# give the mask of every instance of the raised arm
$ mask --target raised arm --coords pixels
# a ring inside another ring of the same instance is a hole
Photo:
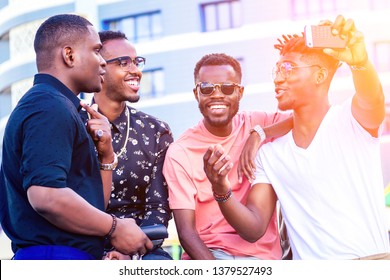
[[[208,149],[204,156],[204,170],[210,182],[222,213],[228,222],[237,232],[242,238],[250,242],[255,242],[265,234],[270,220],[274,212],[277,198],[271,185],[267,184],[258,184],[252,187],[248,196],[246,206],[239,202],[231,192],[231,186],[227,176],[233,165],[228,155],[224,156],[224,151],[222,146],[218,145]],[[223,197],[226,199],[218,199],[218,197]]]
[[[258,150],[265,139],[261,139],[261,135],[254,130],[251,131],[254,132],[250,134],[243,148],[239,161],[237,170],[239,182],[243,182],[242,181],[244,175],[250,182],[254,179],[254,175],[255,167],[254,160]],[[281,121],[271,125],[263,128],[264,134],[266,139],[270,139],[279,137],[284,135],[292,129],[293,125],[293,121],[292,117],[290,117]]]
[[[80,104],[87,112],[89,114],[90,118],[87,123],[87,129],[89,133],[94,141],[96,148],[98,152],[99,162],[108,166],[112,165],[113,168],[117,163],[117,159],[112,146],[112,142],[110,126],[109,122],[106,117],[98,112],[97,103],[90,106],[81,101]],[[105,206],[107,207],[111,191],[112,183],[112,171],[109,167],[107,170],[101,170],[101,176],[103,185],[104,197]]]
[[[352,113],[355,119],[373,136],[378,136],[378,129],[385,116],[385,100],[382,88],[377,72],[368,57],[363,34],[356,29],[353,19],[346,19],[339,14],[332,26],[332,33],[344,36],[348,36],[349,40],[346,48],[341,50],[328,49],[324,49],[324,52],[335,57],[341,61],[347,63],[351,69],[356,92],[353,98],[352,107]]]

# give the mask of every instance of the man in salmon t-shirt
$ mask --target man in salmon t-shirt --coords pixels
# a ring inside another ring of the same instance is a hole
[[[245,202],[250,188],[250,183],[247,178],[241,179],[237,172],[240,154],[245,143],[251,132],[260,135],[261,143],[265,138],[263,127],[271,125],[278,121],[286,119],[290,116],[277,113],[253,112],[238,112],[239,104],[244,92],[244,87],[240,84],[242,76],[240,64],[237,60],[225,54],[210,54],[204,56],[196,65],[194,71],[195,87],[193,91],[201,112],[204,117],[197,125],[187,130],[169,147],[164,164],[163,173],[168,184],[169,191],[170,207],[173,212],[179,239],[184,250],[183,259],[280,259],[282,254],[275,211],[276,196],[272,189],[265,189],[260,199],[267,205],[269,224],[264,230],[259,229],[260,239],[253,243],[244,240],[225,219],[219,207],[233,196],[241,202]],[[233,169],[228,176],[232,186],[231,192],[227,194],[214,193],[203,169],[203,157],[209,146],[221,144],[232,159]],[[273,137],[282,130],[290,129],[290,122],[287,120],[277,128],[266,129],[267,137]]]

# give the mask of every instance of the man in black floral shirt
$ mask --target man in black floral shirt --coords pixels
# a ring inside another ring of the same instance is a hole
[[[168,203],[168,193],[166,181],[162,173],[162,168],[166,152],[169,145],[173,140],[172,134],[168,124],[127,105],[126,102],[137,102],[140,98],[138,94],[145,58],[137,56],[135,48],[127,39],[124,34],[118,31],[104,31],[99,33],[103,47],[101,53],[107,64],[102,90],[94,95],[94,102],[98,104],[99,111],[105,115],[110,122],[113,141],[113,147],[118,157],[118,164],[113,173],[113,184],[107,211],[121,218],[133,218],[139,226],[143,226],[161,224],[167,227],[171,214]],[[170,259],[172,257],[159,246],[143,256],[143,259]]]

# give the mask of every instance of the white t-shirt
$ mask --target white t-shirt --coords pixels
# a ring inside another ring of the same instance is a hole
[[[323,120],[310,146],[306,150],[296,146],[291,132],[284,136],[262,146],[256,158],[256,180],[252,183],[271,183],[280,200],[288,231],[293,252],[294,259],[351,259],[380,253],[389,252],[389,239],[385,225],[384,212],[384,188],[381,168],[379,139],[371,136],[353,117],[351,111],[351,98],[340,105],[332,106]]]

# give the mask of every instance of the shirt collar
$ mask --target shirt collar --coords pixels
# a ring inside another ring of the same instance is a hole
[[[45,74],[41,73],[40,74],[36,74],[34,78],[34,85],[37,84],[42,84],[42,83],[51,85],[55,88],[72,102],[79,112],[81,108],[80,104],[80,100],[77,95],[76,95],[66,86],[59,80],[53,76],[49,74]]]
[[[127,128],[129,124],[127,124],[127,119],[128,119],[126,115],[126,107],[127,107],[130,115],[130,108],[129,108],[126,106],[124,109],[118,117],[112,123],[112,125],[116,127],[116,129],[122,133],[125,133]],[[129,119],[130,121],[130,117],[129,115]]]
[[[121,113],[114,121],[110,122],[110,123],[114,129],[115,127],[116,131],[118,131],[122,133],[124,133],[126,132],[126,128],[130,125],[127,124],[128,117],[127,119],[126,112],[126,108],[128,109],[129,115],[130,113],[129,119],[130,121],[131,115],[131,110],[132,108],[126,105],[124,109]],[[91,103],[91,105],[95,103],[96,103],[94,99],[95,98],[92,98]],[[98,111],[101,113],[99,110]]]

